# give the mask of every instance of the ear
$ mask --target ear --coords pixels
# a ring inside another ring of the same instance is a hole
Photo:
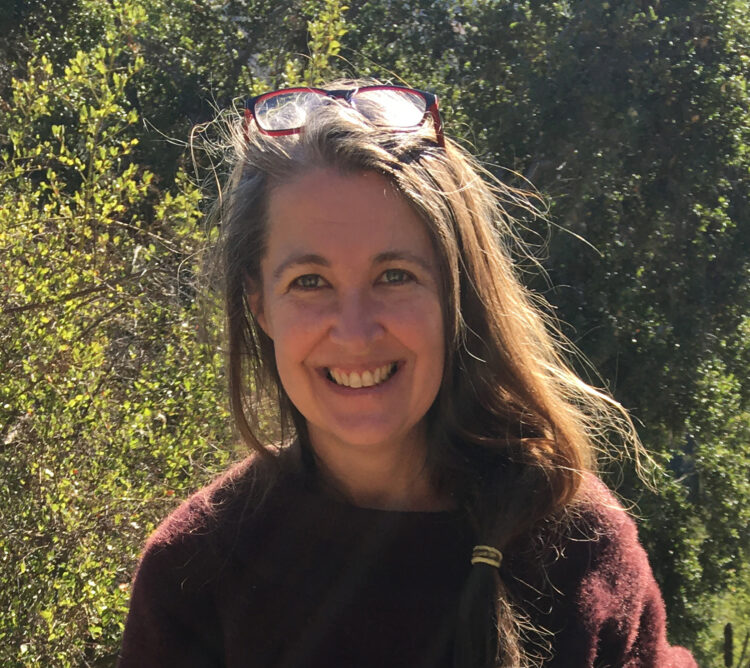
[[[246,284],[247,297],[250,309],[255,319],[265,334],[272,338],[265,315],[263,307],[263,302],[262,287],[247,277]]]

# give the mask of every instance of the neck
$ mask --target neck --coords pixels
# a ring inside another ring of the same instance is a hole
[[[422,429],[400,443],[372,446],[356,446],[334,443],[318,434],[314,428],[310,428],[309,433],[311,444],[316,456],[321,480],[341,494],[353,504],[362,507],[386,510],[437,511],[452,508],[451,499],[442,498],[435,491],[426,462],[426,443]]]

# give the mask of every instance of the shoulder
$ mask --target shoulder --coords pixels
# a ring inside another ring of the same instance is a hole
[[[217,522],[236,512],[236,503],[242,489],[247,488],[250,482],[257,479],[258,462],[256,456],[250,456],[236,464],[213,480],[209,485],[197,491],[170,513],[161,523],[149,538],[146,544],[146,549],[153,546],[166,546],[178,543],[186,537],[203,535],[216,526]]]
[[[568,568],[579,563],[582,569],[588,569],[617,555],[624,557],[630,553],[637,553],[638,560],[643,549],[638,540],[636,524],[609,488],[595,474],[585,473],[579,492],[575,500],[559,514],[544,521],[519,542],[515,554],[525,559],[532,552],[548,566],[564,566]]]
[[[222,639],[218,616],[220,584],[226,579],[228,559],[226,548],[232,531],[228,527],[242,525],[243,509],[253,507],[257,494],[252,493],[263,480],[263,467],[251,456],[237,464],[185,501],[168,516],[151,535],[144,548],[133,582],[128,616],[118,666],[167,665],[214,665]]]
[[[568,551],[580,560],[579,566],[581,574],[577,594],[582,604],[590,608],[594,619],[608,617],[615,613],[614,607],[625,607],[645,594],[661,599],[657,586],[652,575],[646,552],[639,540],[636,522],[601,480],[592,475],[587,475],[579,500],[571,510],[567,534]],[[577,551],[571,544],[581,545]]]
[[[592,557],[604,563],[611,557],[634,560],[639,563],[645,559],[645,553],[639,541],[637,527],[633,518],[603,481],[593,474],[585,474],[583,483],[576,502],[568,509],[564,524],[568,540],[585,542]]]
[[[160,524],[147,540],[141,556],[137,576],[143,579],[147,572],[157,573],[167,571],[179,573],[189,568],[190,572],[216,572],[217,560],[224,559],[230,554],[232,544],[253,519],[258,508],[262,507],[267,497],[271,493],[278,478],[278,467],[275,462],[266,461],[255,455],[251,455],[231,467],[179,505]]]
[[[645,550],[639,541],[636,523],[608,487],[594,474],[586,474],[576,502],[569,507],[556,529],[552,544],[556,544],[555,562],[550,570],[550,578],[560,572],[563,581],[556,583],[562,590],[570,590],[580,606],[589,609],[592,621],[607,618],[616,612],[613,607],[623,608],[642,595],[646,588],[660,599]]]
[[[577,665],[660,666],[696,666],[686,650],[669,646],[666,636],[666,613],[661,593],[653,575],[646,552],[639,540],[635,521],[601,480],[591,474],[586,474],[578,499],[556,523],[551,523],[534,537],[539,571],[528,579],[539,587],[536,593],[521,590],[522,597],[533,600],[532,614],[540,609],[548,628],[559,630],[554,643],[559,654],[567,656],[580,655]]]

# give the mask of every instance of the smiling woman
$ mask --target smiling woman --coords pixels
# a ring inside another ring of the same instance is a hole
[[[261,263],[262,286],[250,286],[251,309],[263,330],[273,342],[276,366],[286,394],[305,419],[308,435],[321,462],[356,503],[381,507],[411,507],[417,497],[425,504],[432,488],[425,467],[426,451],[424,419],[438,392],[442,378],[444,342],[438,268],[430,239],[420,218],[384,177],[372,172],[345,174],[331,168],[315,170],[273,190],[269,198],[267,251]]]
[[[504,203],[533,209],[521,193],[481,178],[483,172],[459,146],[443,136],[435,96],[421,91],[349,82],[326,89],[279,90],[249,101],[244,118],[233,125],[235,167],[218,210],[223,237],[221,248],[229,344],[230,397],[238,430],[256,453],[180,506],[149,539],[136,577],[120,660],[121,668],[140,666],[263,667],[355,667],[695,666],[688,652],[668,645],[663,605],[634,525],[594,473],[593,452],[609,431],[638,451],[639,446],[627,414],[610,396],[584,383],[569,369],[533,297],[518,282],[509,250],[520,245]],[[260,430],[275,403],[277,441]]]

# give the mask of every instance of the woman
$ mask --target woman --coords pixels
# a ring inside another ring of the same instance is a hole
[[[638,450],[629,418],[611,398],[585,384],[569,370],[534,301],[515,276],[510,251],[521,247],[503,205],[529,206],[520,194],[497,183],[487,186],[470,156],[443,135],[435,96],[410,89],[348,83],[337,88],[278,91],[252,99],[234,133],[236,162],[220,209],[232,408],[241,435],[257,453],[178,508],[149,539],[135,581],[119,666],[455,666],[695,666],[687,651],[667,645],[663,603],[632,523],[591,471],[596,439],[613,429]]]

